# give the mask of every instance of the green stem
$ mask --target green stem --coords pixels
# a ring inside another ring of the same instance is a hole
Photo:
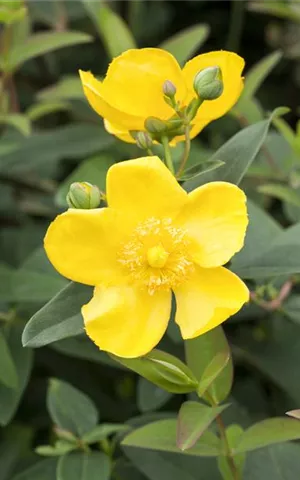
[[[175,173],[170,149],[169,142],[169,140],[167,136],[162,136],[161,141],[162,144],[164,149],[165,158],[165,162],[167,166],[173,175]]]
[[[185,129],[185,139],[184,150],[180,166],[176,175],[176,178],[179,179],[184,171],[185,167],[189,157],[191,145],[190,134],[190,127],[187,125]]]
[[[154,155],[153,151],[149,148],[145,151],[147,151],[148,156],[153,156]]]
[[[228,50],[237,52],[239,49],[242,32],[244,24],[245,12],[245,6],[243,1],[237,0],[232,0],[231,5],[231,9],[230,24],[227,42],[227,48]]]

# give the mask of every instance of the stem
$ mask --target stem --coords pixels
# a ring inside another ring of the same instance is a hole
[[[230,25],[227,42],[227,48],[228,50],[237,52],[239,49],[242,32],[244,23],[245,13],[245,6],[243,1],[236,0],[232,0],[231,4],[232,4],[230,16]]]
[[[223,421],[221,415],[216,416],[216,422],[218,426],[220,434],[220,436],[226,449],[226,456],[228,463],[228,465],[232,473],[232,478],[235,480],[240,480],[240,476],[238,471],[234,462],[234,459],[232,455],[230,446],[227,437],[226,433],[226,429]]]
[[[189,157],[191,144],[190,137],[190,129],[188,125],[185,128],[185,139],[184,150],[180,166],[176,175],[176,177],[178,180],[184,171],[187,161]]]
[[[161,141],[162,144],[164,149],[165,158],[165,162],[167,166],[173,175],[175,173],[170,149],[168,137],[164,136],[162,136]]]
[[[149,148],[146,150],[148,155],[151,156],[155,155],[154,154],[150,148]]]

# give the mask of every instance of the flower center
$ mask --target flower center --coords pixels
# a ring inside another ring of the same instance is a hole
[[[152,294],[158,290],[166,290],[174,288],[188,278],[194,267],[193,263],[189,258],[188,249],[190,243],[187,237],[185,230],[174,225],[171,219],[167,218],[161,219],[152,217],[138,224],[126,242],[121,247],[118,253],[118,259],[130,275],[133,283],[137,284],[148,289],[149,293]]]

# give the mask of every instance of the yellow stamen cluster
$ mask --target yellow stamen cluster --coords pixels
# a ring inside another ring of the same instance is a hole
[[[147,288],[150,294],[154,293],[158,290],[166,290],[174,288],[187,278],[193,270],[193,262],[189,259],[188,250],[189,241],[186,235],[185,230],[174,225],[171,219],[167,218],[161,219],[152,217],[137,225],[129,239],[122,247],[119,252],[118,257],[119,262],[126,268],[131,277],[133,282],[141,285]]]

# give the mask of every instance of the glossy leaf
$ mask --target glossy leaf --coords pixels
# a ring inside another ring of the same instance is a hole
[[[233,366],[228,343],[224,333],[222,327],[218,327],[205,334],[185,342],[186,357],[188,366],[189,366],[198,380],[200,381],[205,371],[217,354],[222,354],[226,357],[230,357],[226,366],[210,385],[203,397],[209,400],[213,399],[217,403],[219,403],[226,399],[231,389],[233,377]]]
[[[156,349],[142,357],[131,359],[122,358],[112,355],[110,355],[113,359],[130,369],[134,371],[156,385],[172,393],[188,393],[196,390],[197,386],[197,380],[186,365],[174,356],[160,350]]]
[[[94,404],[86,395],[69,384],[53,378],[50,382],[47,395],[47,406],[53,422],[60,428],[68,431],[77,436],[81,437],[97,425],[98,421],[98,412]]]
[[[19,382],[17,373],[13,358],[12,356],[5,337],[0,330],[0,382],[4,385],[9,388],[17,388]]]
[[[49,32],[37,33],[30,36],[25,43],[16,45],[10,54],[9,61],[9,71],[13,71],[25,62],[31,59],[57,49],[82,43],[86,43],[92,40],[91,36],[81,32],[72,32]]]
[[[89,454],[79,453],[66,455],[60,458],[57,468],[57,480],[109,480],[110,476],[110,460],[103,452],[93,452]]]
[[[40,347],[64,338],[69,337],[83,333],[83,320],[80,312],[82,305],[88,302],[92,294],[92,288],[71,282],[63,289],[44,306],[30,319],[25,328],[22,337],[23,346],[32,347]]]
[[[183,184],[185,190],[190,191],[209,182],[216,181],[227,181],[235,184],[239,184],[259,151],[265,140],[273,118],[282,115],[288,111],[283,107],[275,110],[268,119],[249,126],[240,131],[217,150],[210,159],[210,161],[218,160],[224,162],[224,165],[206,174],[197,175]]]
[[[184,451],[193,447],[212,422],[228,405],[224,405],[217,407],[213,407],[207,406],[198,402],[188,401],[183,403],[178,414],[177,433],[177,437],[176,444],[180,450]]]
[[[208,25],[202,24],[196,24],[181,31],[173,36],[162,43],[159,47],[171,53],[177,60],[182,67],[188,60],[203,44],[206,40],[209,34],[210,29]]]
[[[109,6],[101,2],[96,3],[92,0],[83,0],[83,3],[99,34],[102,39],[108,54],[113,58],[119,55],[129,49],[136,48],[136,44],[131,32],[122,18]]]
[[[283,417],[281,417],[264,420],[254,425],[245,431],[241,437],[239,442],[234,451],[237,453],[246,452],[274,444],[292,440],[300,439],[300,422],[294,419]]]
[[[122,445],[128,447],[135,447],[162,451],[167,452],[172,452],[183,453],[187,455],[206,456],[217,456],[221,453],[219,440],[212,432],[206,431],[193,447],[184,452],[179,449],[176,444],[176,439],[177,421],[172,419],[161,420],[139,428],[128,435],[125,438],[122,442]]]

